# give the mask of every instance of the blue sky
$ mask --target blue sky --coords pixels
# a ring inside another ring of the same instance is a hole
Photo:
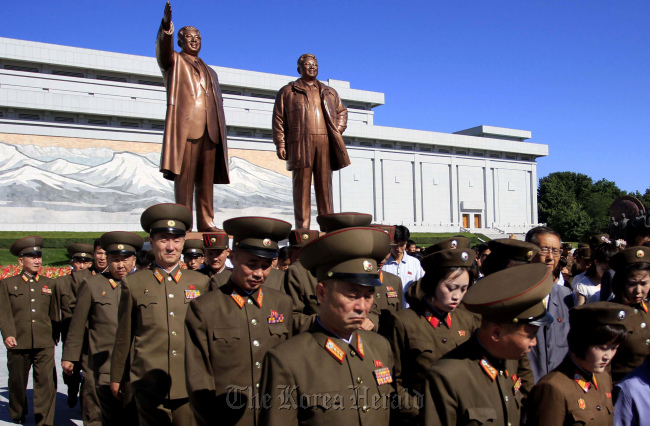
[[[387,1],[180,1],[172,2],[174,26],[193,25],[201,30],[203,42],[202,58],[210,64],[266,72],[294,75],[297,56],[308,51],[319,57],[319,77],[351,81],[352,88],[384,92],[386,104],[375,109],[375,124],[450,133],[483,124],[533,131],[531,142],[549,144],[550,155],[538,161],[538,177],[557,171],[573,171],[613,181],[623,190],[644,192],[650,184],[641,171],[646,170],[648,137],[644,129],[650,119],[649,38],[650,1],[561,0]],[[141,55],[153,56],[155,36],[164,8],[164,0],[103,1],[28,1],[3,3],[0,36]]]

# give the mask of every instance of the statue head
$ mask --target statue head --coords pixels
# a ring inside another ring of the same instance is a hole
[[[304,54],[300,56],[297,62],[298,66],[297,70],[303,80],[310,81],[314,81],[318,74],[318,63],[316,57],[312,54]]]
[[[199,52],[201,48],[201,36],[199,31],[195,27],[189,26],[185,26],[179,30],[178,35],[178,45],[184,53],[193,56],[198,56]]]

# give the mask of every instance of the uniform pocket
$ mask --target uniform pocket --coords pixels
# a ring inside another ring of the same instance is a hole
[[[240,340],[240,334],[238,328],[233,328],[227,327],[229,328],[220,327],[222,328],[213,328],[213,340],[219,343],[229,344],[234,342]]]
[[[271,335],[276,335],[288,337],[288,329],[284,323],[277,323],[273,324],[268,324],[268,327]]]
[[[570,413],[570,417],[574,420],[574,423],[579,424],[587,424],[591,422],[595,417],[594,410],[575,410]]]
[[[496,414],[496,410],[493,408],[489,408],[468,408],[466,411],[467,423],[474,422],[482,425],[488,423],[495,422],[497,417]]]
[[[136,300],[137,305],[140,312],[140,315],[143,321],[144,322],[154,321],[155,317],[155,313],[154,312],[158,302],[158,296],[145,296],[137,299]]]

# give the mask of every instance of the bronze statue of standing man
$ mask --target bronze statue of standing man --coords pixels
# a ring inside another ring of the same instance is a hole
[[[196,28],[188,26],[181,28],[178,32],[178,45],[181,49],[181,53],[174,51],[173,38],[174,29],[170,3],[167,1],[156,41],[156,56],[163,78],[167,93],[167,110],[160,169],[166,179],[174,181],[175,202],[191,209],[196,191],[196,214],[198,231],[215,231],[213,197],[213,184],[230,184],[228,170],[227,134],[221,90],[216,72],[205,64],[198,56],[201,46],[201,34]]]
[[[332,186],[332,171],[342,169],[350,164],[342,135],[347,126],[347,110],[336,91],[317,80],[318,66],[316,57],[311,54],[303,54],[298,60],[298,71],[301,77],[283,87],[276,96],[273,118],[273,137],[278,157],[287,162],[287,170],[292,171],[295,225],[297,229],[306,229],[310,228],[312,172],[314,177],[314,184],[318,213],[320,215],[333,213]]]

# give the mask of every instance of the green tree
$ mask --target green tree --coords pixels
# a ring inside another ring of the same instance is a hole
[[[595,182],[587,175],[571,172],[556,172],[540,179],[538,194],[538,208],[540,221],[545,222],[551,227],[557,230],[566,241],[584,241],[591,235],[607,231],[610,216],[609,209],[611,204],[616,198],[627,194],[618,188],[615,183],[604,179]],[[646,193],[650,196],[650,188]]]

